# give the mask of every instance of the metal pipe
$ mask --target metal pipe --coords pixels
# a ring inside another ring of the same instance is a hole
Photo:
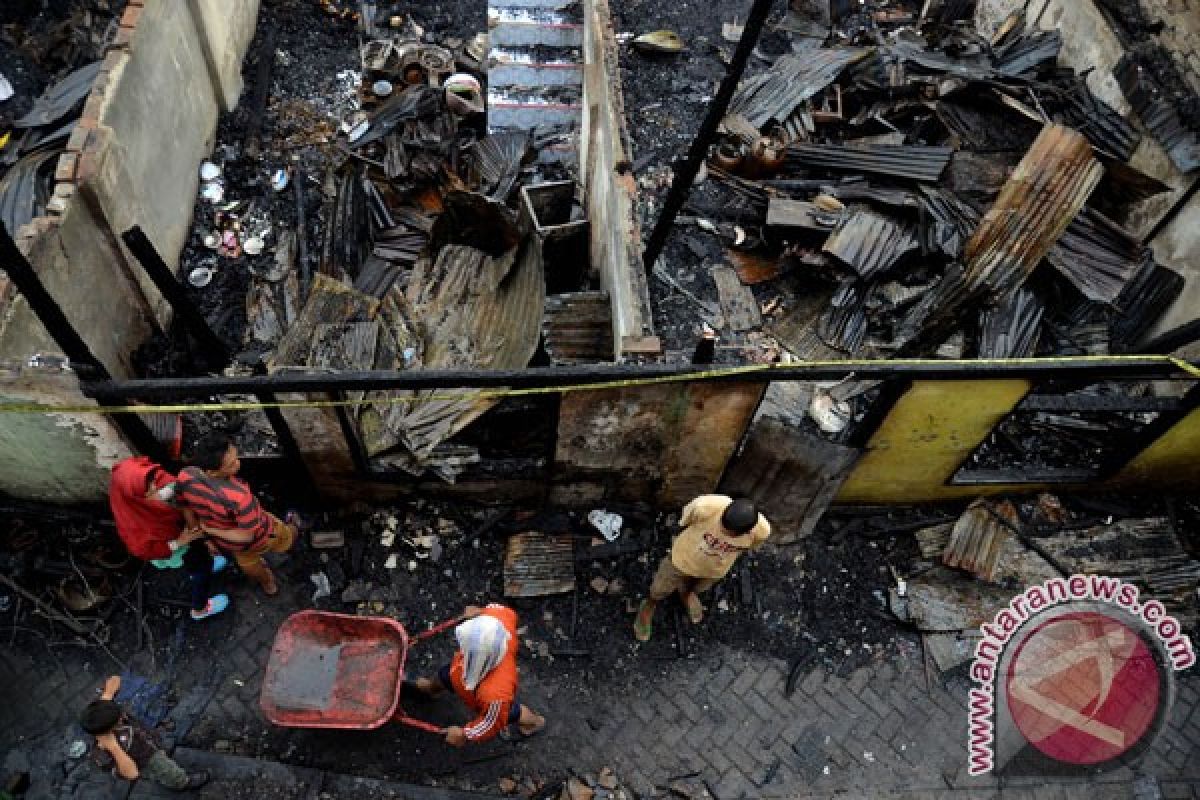
[[[757,46],[772,4],[772,0],[755,0],[733,56],[727,73],[690,148],[684,164],[677,171],[657,222],[647,242],[643,262],[646,269],[651,269],[660,256],[676,218],[684,204],[719,126],[724,117],[751,55]]]
[[[903,377],[913,380],[1044,379],[1062,380],[1081,377],[1163,379],[1179,376],[1182,370],[1160,357],[1095,358],[1089,359],[1033,359],[1012,362],[968,361],[907,363],[882,361],[779,365],[760,370],[710,371],[690,365],[594,365],[534,368],[519,370],[438,370],[370,371],[230,377],[226,376],[81,382],[82,390],[90,396],[109,400],[195,398],[224,394],[247,394],[295,392],[509,388],[520,389],[560,388],[617,382],[663,379],[700,382],[752,382],[834,380],[852,377],[860,381]],[[1200,362],[1185,362],[1200,367]]]
[[[227,363],[231,355],[229,347],[208,324],[204,317],[187,295],[186,291],[140,227],[135,225],[121,235],[122,240],[175,313],[176,317],[195,338],[222,363]]]

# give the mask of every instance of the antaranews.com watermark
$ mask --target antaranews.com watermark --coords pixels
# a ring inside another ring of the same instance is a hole
[[[1002,739],[1015,749],[1014,742],[1037,751],[1038,757],[1056,764],[1091,767],[1115,762],[1136,751],[1162,724],[1173,690],[1173,672],[1187,669],[1197,661],[1192,644],[1179,623],[1158,600],[1141,601],[1138,588],[1119,579],[1105,576],[1076,575],[1047,581],[1025,590],[980,628],[983,636],[977,645],[969,675],[976,685],[969,690],[969,775],[981,775],[997,769],[997,742]],[[1005,731],[996,729],[1002,720]]]

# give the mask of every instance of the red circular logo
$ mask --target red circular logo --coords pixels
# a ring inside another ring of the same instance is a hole
[[[1160,668],[1144,638],[1126,624],[1098,612],[1082,611],[1062,615],[1035,628],[1021,641],[1011,661],[1004,685],[1013,722],[1028,741],[1045,755],[1067,764],[1094,765],[1119,757],[1134,747],[1149,731],[1160,708]]]

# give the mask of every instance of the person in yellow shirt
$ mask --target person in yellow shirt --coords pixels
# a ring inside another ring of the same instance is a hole
[[[634,624],[635,637],[640,641],[648,641],[651,636],[654,613],[658,602],[677,591],[694,625],[703,621],[704,608],[697,594],[709,590],[728,573],[740,555],[747,550],[757,549],[770,536],[770,525],[749,499],[734,499],[724,495],[702,495],[690,502],[683,510],[680,522],[684,529],[675,539],[669,554],[663,558],[653,579],[648,597],[641,602]]]

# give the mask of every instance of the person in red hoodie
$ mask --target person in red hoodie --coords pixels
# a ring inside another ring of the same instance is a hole
[[[446,742],[455,747],[485,742],[500,734],[505,739],[526,738],[540,732],[546,724],[546,719],[518,701],[517,637],[517,615],[513,610],[498,604],[490,604],[484,608],[468,606],[462,615],[465,620],[454,629],[459,647],[450,664],[440,670],[436,679],[420,678],[411,683],[405,681],[406,687],[432,697],[446,690],[453,690],[473,714],[473,719],[464,726],[451,726],[446,729]]]
[[[119,461],[113,468],[109,491],[109,498],[118,534],[132,556],[151,562],[157,568],[185,568],[191,587],[192,619],[200,620],[219,614],[228,607],[229,599],[225,594],[209,595],[209,577],[227,564],[223,556],[213,557],[204,541],[204,531],[197,529],[185,529],[184,516],[172,502],[175,491],[176,476],[146,457],[136,456]]]

